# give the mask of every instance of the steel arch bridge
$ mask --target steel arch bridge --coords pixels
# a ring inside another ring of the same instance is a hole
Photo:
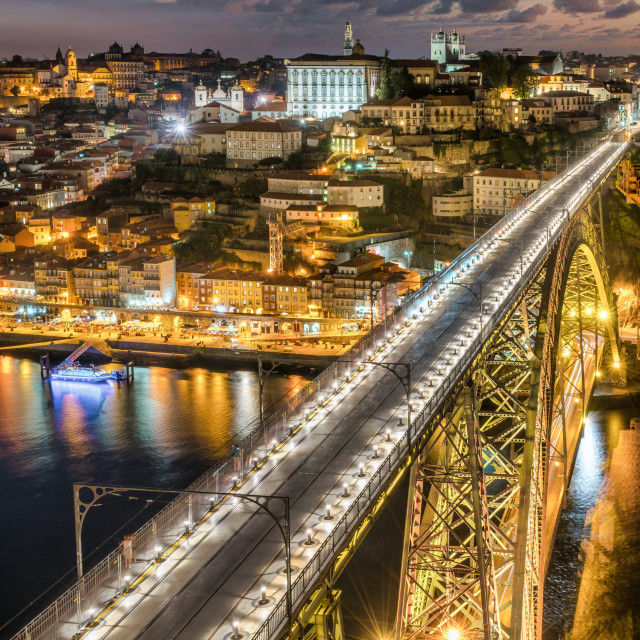
[[[591,389],[597,376],[624,377],[618,338],[615,303],[603,264],[601,187],[628,147],[624,139],[610,139],[526,199],[352,348],[242,441],[239,470],[227,456],[157,514],[135,534],[146,567],[128,584],[116,551],[106,557],[13,638],[17,640],[88,637],[92,640],[171,640],[199,637],[215,640],[343,639],[337,580],[402,477],[410,475],[402,576],[395,634],[398,640],[428,637],[445,640],[540,640],[544,578],[558,515],[564,499]],[[285,545],[273,524],[238,506],[233,492],[286,496],[292,502]],[[225,499],[196,500],[192,495],[223,491]]]
[[[417,448],[412,464],[396,634],[396,638],[437,637],[456,637],[488,640],[500,638],[535,640],[541,638],[543,585],[558,516],[563,503],[591,389],[596,376],[622,377],[615,302],[604,266],[603,249],[591,217],[592,205],[586,205],[570,222],[541,267],[533,275],[430,425]]]

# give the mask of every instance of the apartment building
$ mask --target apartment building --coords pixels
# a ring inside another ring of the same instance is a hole
[[[553,119],[553,112],[551,107],[543,98],[532,98],[530,99],[524,99],[520,101],[522,109],[522,120],[524,124],[532,122],[536,124],[551,124]]]
[[[479,172],[473,175],[473,209],[476,214],[483,215],[503,215],[516,204],[538,188],[542,182],[546,182],[552,179],[555,174],[548,171],[542,172],[538,171],[524,170],[491,168]]]
[[[66,260],[56,257],[37,259],[34,263],[34,278],[37,298],[56,303],[73,303],[75,300],[75,294],[73,274],[71,266]]]
[[[358,225],[358,207],[351,205],[329,205],[323,203],[315,205],[291,205],[286,210],[286,223],[301,221],[306,224],[325,225],[333,227],[348,228],[352,228]]]
[[[110,253],[90,258],[72,267],[75,293],[75,302],[78,304],[111,307],[120,307],[120,300],[118,259],[116,254]]]
[[[210,265],[203,263],[197,263],[193,264],[185,264],[176,266],[176,304],[178,309],[191,310],[197,307],[199,299],[199,279],[210,271]]]
[[[189,199],[181,198],[172,199],[170,204],[174,226],[180,234],[185,230],[194,229],[199,221],[213,220],[216,210],[216,203],[214,199],[210,198],[204,198],[194,197]]]
[[[236,310],[244,313],[280,315],[296,315],[305,314],[308,308],[307,289],[306,281],[302,278],[258,272],[232,270],[224,267],[213,270],[198,279],[199,289],[198,308],[221,311]]]
[[[329,182],[327,188],[327,203],[331,205],[351,205],[359,208],[376,207],[384,207],[384,185],[370,180],[353,180],[348,181]]]
[[[472,130],[476,128],[476,108],[469,96],[465,95],[455,96],[429,96],[423,100],[424,108],[424,126],[435,131],[446,131],[454,129],[461,129]]]
[[[574,91],[551,91],[541,95],[541,98],[550,105],[554,116],[561,113],[574,112],[593,113],[594,107],[594,96],[589,93],[585,93]]]
[[[414,271],[402,269],[395,263],[385,263],[384,257],[366,252],[336,266],[328,264],[308,279],[309,286],[310,312],[319,316],[363,320],[371,314],[372,300],[372,291],[376,292],[373,301],[373,309],[374,317],[381,317],[400,304],[407,293],[418,288],[421,283],[420,275]]]
[[[227,131],[234,124],[212,123],[194,123],[187,126],[185,132],[174,136],[171,143],[172,147],[181,157],[183,164],[198,164],[202,158],[212,154],[227,154]]]
[[[161,255],[151,258],[140,259],[136,253],[118,264],[118,279],[121,303],[123,306],[134,307],[173,307],[176,303],[176,267],[175,258]]]
[[[51,242],[52,238],[52,234],[51,219],[47,216],[37,216],[35,215],[28,220],[28,230],[33,234],[34,240],[34,244],[37,245],[47,244]]]
[[[301,150],[303,143],[303,139],[301,130],[280,121],[275,121],[265,118],[261,118],[255,121],[237,124],[227,130],[227,167],[251,167],[262,159],[276,157],[286,161],[291,154]]]
[[[11,268],[10,269],[0,270],[0,296],[33,299],[36,294],[36,287],[33,269]]]
[[[433,215],[436,221],[446,221],[461,220],[473,212],[473,195],[463,190],[452,193],[432,197],[432,207]]]

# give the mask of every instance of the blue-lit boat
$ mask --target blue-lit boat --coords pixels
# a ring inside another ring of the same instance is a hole
[[[52,380],[60,380],[74,382],[94,383],[105,382],[112,377],[111,372],[95,366],[83,366],[75,364],[70,365],[62,363],[60,366],[54,367],[51,373]]]

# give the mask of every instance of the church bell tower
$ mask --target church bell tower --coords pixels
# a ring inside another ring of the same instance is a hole
[[[345,26],[344,41],[343,53],[346,57],[352,55],[354,43],[353,34],[351,25],[350,21],[347,21]]]

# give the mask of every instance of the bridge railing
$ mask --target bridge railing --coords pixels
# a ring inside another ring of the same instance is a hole
[[[303,603],[311,588],[318,584],[335,559],[336,555],[345,545],[364,516],[368,514],[382,490],[393,477],[409,453],[414,442],[424,435],[425,427],[429,426],[444,400],[449,396],[479,353],[493,331],[493,323],[506,315],[514,306],[525,290],[524,286],[512,288],[510,293],[489,316],[483,330],[469,345],[427,402],[408,427],[408,431],[396,444],[373,474],[370,480],[336,524],[331,533],[323,542],[292,585],[292,599],[294,610]],[[271,640],[278,632],[286,621],[286,600],[283,596],[268,617],[253,635],[251,640]],[[540,251],[535,261],[529,264],[521,279],[522,286],[528,282],[539,270],[547,259],[546,251]],[[430,285],[407,300],[407,312],[421,302],[423,294],[434,293],[441,284],[435,282],[435,288]],[[560,225],[549,238],[550,249],[561,235],[564,225]],[[571,215],[580,208],[583,199],[572,207]],[[467,259],[477,250],[476,246],[465,252]],[[516,217],[522,210],[517,210],[512,213]],[[615,159],[624,152],[619,150]],[[526,200],[522,206],[526,208]]]
[[[541,193],[549,191],[563,179],[557,176],[528,198],[460,255],[444,270],[406,299],[402,306],[388,313],[384,319],[273,414],[236,443],[237,450],[227,452],[215,465],[188,487],[185,491],[228,492],[259,461],[281,442],[348,377],[358,368],[357,362],[365,362],[384,340],[415,313],[427,307],[454,270],[472,261],[481,248],[502,234],[504,227],[528,208]],[[15,635],[11,640],[37,640],[49,632],[57,639],[56,630],[61,624],[82,627],[89,617],[89,609],[99,611],[121,591],[128,578],[132,581],[152,562],[158,551],[169,547],[184,533],[185,522],[192,526],[223,498],[212,496],[208,499],[184,492],[175,498],[135,533],[135,546],[141,569],[124,571],[120,550],[115,550],[102,560]],[[322,571],[376,496],[408,452],[406,436],[394,448],[335,527],[331,535],[320,547],[312,560],[294,582],[294,602],[298,601]],[[437,388],[434,395],[410,425],[408,437],[412,442],[478,351],[485,338],[478,337]],[[284,622],[286,607],[282,599],[254,637],[265,640]]]

